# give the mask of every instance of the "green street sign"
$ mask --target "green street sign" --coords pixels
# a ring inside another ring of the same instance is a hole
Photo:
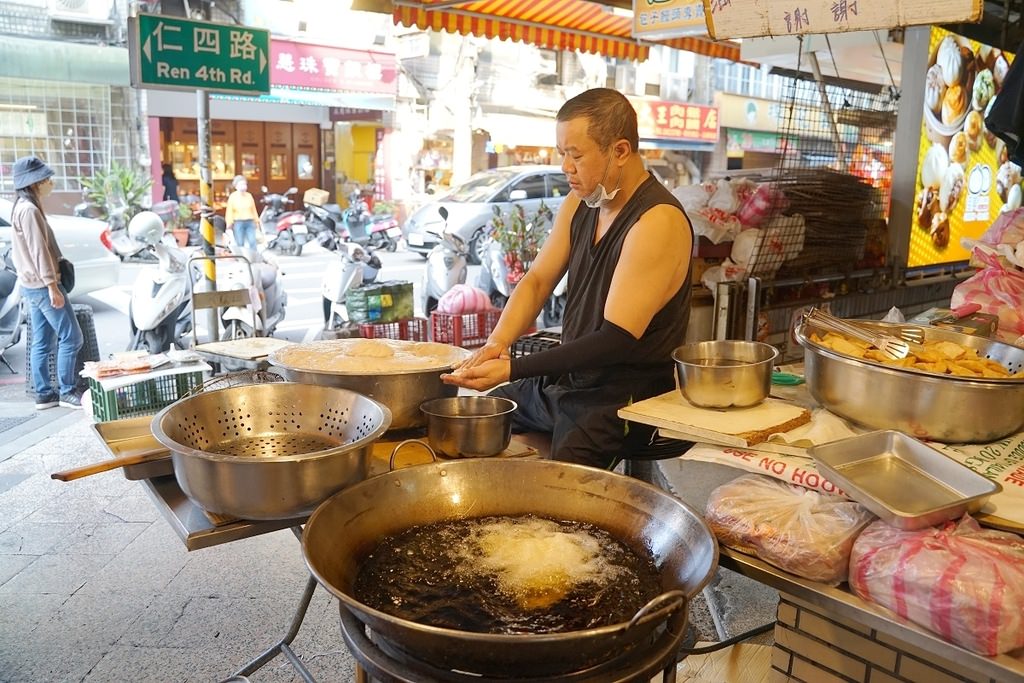
[[[235,25],[189,20],[159,15],[141,14],[129,20],[129,51],[131,66],[131,82],[134,87],[194,91],[199,89],[249,95],[267,94],[270,90],[270,34],[268,30]]]

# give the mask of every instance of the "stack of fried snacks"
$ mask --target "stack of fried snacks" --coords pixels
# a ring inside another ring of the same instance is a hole
[[[949,341],[926,341],[922,344],[912,344],[910,353],[906,358],[893,360],[866,342],[830,332],[821,335],[815,332],[811,334],[811,340],[820,345],[847,356],[930,373],[977,378],[1010,379],[1024,378],[1024,370],[1012,374],[1008,369],[996,361],[979,356],[977,350]]]

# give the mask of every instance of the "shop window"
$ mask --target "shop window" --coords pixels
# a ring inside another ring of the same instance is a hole
[[[257,153],[243,152],[241,155],[241,174],[248,178],[258,179],[262,176],[258,160]]]
[[[311,155],[301,153],[297,155],[297,178],[300,180],[312,180],[314,177],[314,166],[312,160]]]
[[[288,166],[286,153],[272,153],[270,156],[270,180],[288,180]]]
[[[174,168],[175,175],[179,180],[199,180],[200,155],[197,143],[187,143],[176,141],[169,145],[169,155]],[[217,142],[211,145],[211,168],[214,180],[230,180],[236,175],[235,158],[235,146],[230,143]]]
[[[526,199],[543,199],[546,195],[545,181],[543,175],[534,175],[523,179],[514,185],[510,191],[523,190],[526,194]]]
[[[562,174],[553,174],[548,176],[549,190],[547,196],[552,197],[567,197],[571,189],[567,178]]]

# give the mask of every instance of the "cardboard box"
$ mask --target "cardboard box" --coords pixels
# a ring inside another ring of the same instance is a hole
[[[993,337],[998,328],[998,316],[978,312],[959,318],[949,309],[932,308],[914,317],[909,322],[913,324],[935,326],[970,335],[984,337]]]
[[[329,201],[329,193],[328,191],[316,188],[311,188],[304,192],[303,198],[304,204],[312,204],[318,206],[322,206]]]

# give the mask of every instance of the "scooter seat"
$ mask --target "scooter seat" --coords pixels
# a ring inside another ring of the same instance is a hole
[[[276,266],[264,263],[253,264],[254,277],[260,284],[263,289],[267,289],[274,285],[276,279],[278,270]]]

